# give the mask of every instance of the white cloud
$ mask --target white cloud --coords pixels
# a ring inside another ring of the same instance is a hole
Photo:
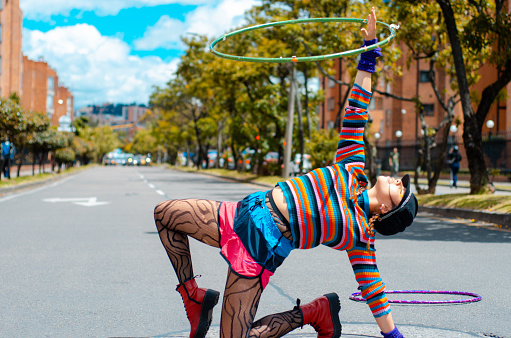
[[[188,33],[192,33],[205,35],[211,38],[216,37],[241,25],[244,20],[244,12],[259,3],[259,0],[223,0],[218,3],[211,3],[201,6],[187,14],[184,23],[165,15],[153,26],[148,28],[143,37],[134,42],[135,48],[139,50],[149,50],[157,48],[174,49],[179,48],[182,44],[180,37]]]
[[[25,17],[32,20],[49,21],[52,15],[69,15],[72,9],[77,9],[81,11],[93,11],[98,15],[102,16],[111,15],[116,15],[121,9],[130,8],[140,8],[146,6],[153,6],[178,3],[184,5],[198,5],[211,2],[207,0],[21,0],[20,6],[23,11]]]
[[[155,25],[147,29],[142,38],[135,41],[134,42],[135,49],[140,50],[153,50],[158,48],[171,49],[183,49],[184,47],[179,37],[183,35],[186,31],[184,23],[176,19],[171,18],[167,15],[163,15]]]
[[[57,71],[60,83],[70,88],[75,98],[75,105],[79,107],[89,104],[99,104],[104,102],[127,103],[137,102],[146,103],[154,85],[162,86],[170,79],[177,67],[178,59],[166,63],[157,57],[141,57],[130,55],[130,47],[123,41],[115,37],[105,37],[93,26],[85,24],[80,24],[75,26],[59,27],[44,33],[40,31],[24,29],[23,34],[24,53],[31,59],[36,60],[41,56]]]
[[[163,86],[174,74],[179,62],[179,58],[166,62],[155,56],[141,57],[130,55],[131,49],[149,51],[159,48],[179,50],[183,48],[180,38],[188,32],[216,37],[241,25],[245,11],[260,2],[260,0],[71,0],[20,0],[25,17],[32,19],[50,20],[51,15],[69,13],[71,9],[90,10],[99,15],[115,14],[122,8],[149,6],[173,3],[200,5],[195,9],[187,14],[184,23],[165,14],[154,26],[148,28],[143,37],[133,42],[133,47],[122,40],[122,34],[114,37],[103,36],[94,26],[83,24],[56,28],[46,32],[23,29],[23,51],[30,59],[35,60],[42,56],[59,75],[59,80],[73,92],[76,108],[88,104],[100,104],[105,102],[124,103],[146,103],[154,85]]]

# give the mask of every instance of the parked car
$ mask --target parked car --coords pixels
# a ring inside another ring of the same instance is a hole
[[[301,154],[296,154],[293,162],[292,163],[292,174],[296,176],[307,173],[312,170],[312,165],[310,161],[311,155],[309,154],[303,154],[304,159],[303,162],[302,168],[302,172],[300,174],[300,170]]]

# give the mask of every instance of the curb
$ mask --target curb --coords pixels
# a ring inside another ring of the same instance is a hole
[[[505,214],[492,212],[478,211],[467,209],[460,209],[439,207],[427,206],[419,206],[419,212],[427,212],[438,215],[444,216],[449,218],[453,218],[457,217],[465,219],[473,219],[486,222],[495,224],[498,227],[509,229],[511,230],[511,214]]]

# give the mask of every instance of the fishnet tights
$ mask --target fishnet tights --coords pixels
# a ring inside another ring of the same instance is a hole
[[[218,209],[220,202],[207,200],[189,199],[187,200],[171,200],[163,202],[157,205],[154,211],[155,221],[161,241],[173,266],[180,284],[194,276],[188,238],[190,236],[206,244],[220,248],[220,238],[218,228]],[[280,337],[300,326],[302,322],[301,311],[296,308],[290,311],[269,315],[253,323],[263,289],[259,278],[248,279],[237,275],[229,268],[222,306],[221,323],[221,337],[250,337],[259,338]]]

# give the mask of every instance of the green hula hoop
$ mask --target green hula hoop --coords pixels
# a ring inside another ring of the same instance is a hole
[[[275,63],[296,62],[319,61],[357,54],[383,46],[389,43],[396,35],[395,29],[399,28],[399,26],[378,21],[376,23],[388,29],[390,34],[387,38],[373,45],[338,53],[315,56],[301,57],[292,56],[294,57],[265,58],[259,57],[249,57],[226,54],[219,52],[213,47],[221,41],[225,41],[229,37],[236,35],[263,28],[299,23],[320,22],[349,22],[366,23],[368,19],[344,18],[308,18],[306,19],[301,19],[282,21],[263,24],[241,29],[230,33],[225,34],[215,40],[210,46],[210,51],[217,56],[224,58],[238,61],[257,62],[271,62]]]

